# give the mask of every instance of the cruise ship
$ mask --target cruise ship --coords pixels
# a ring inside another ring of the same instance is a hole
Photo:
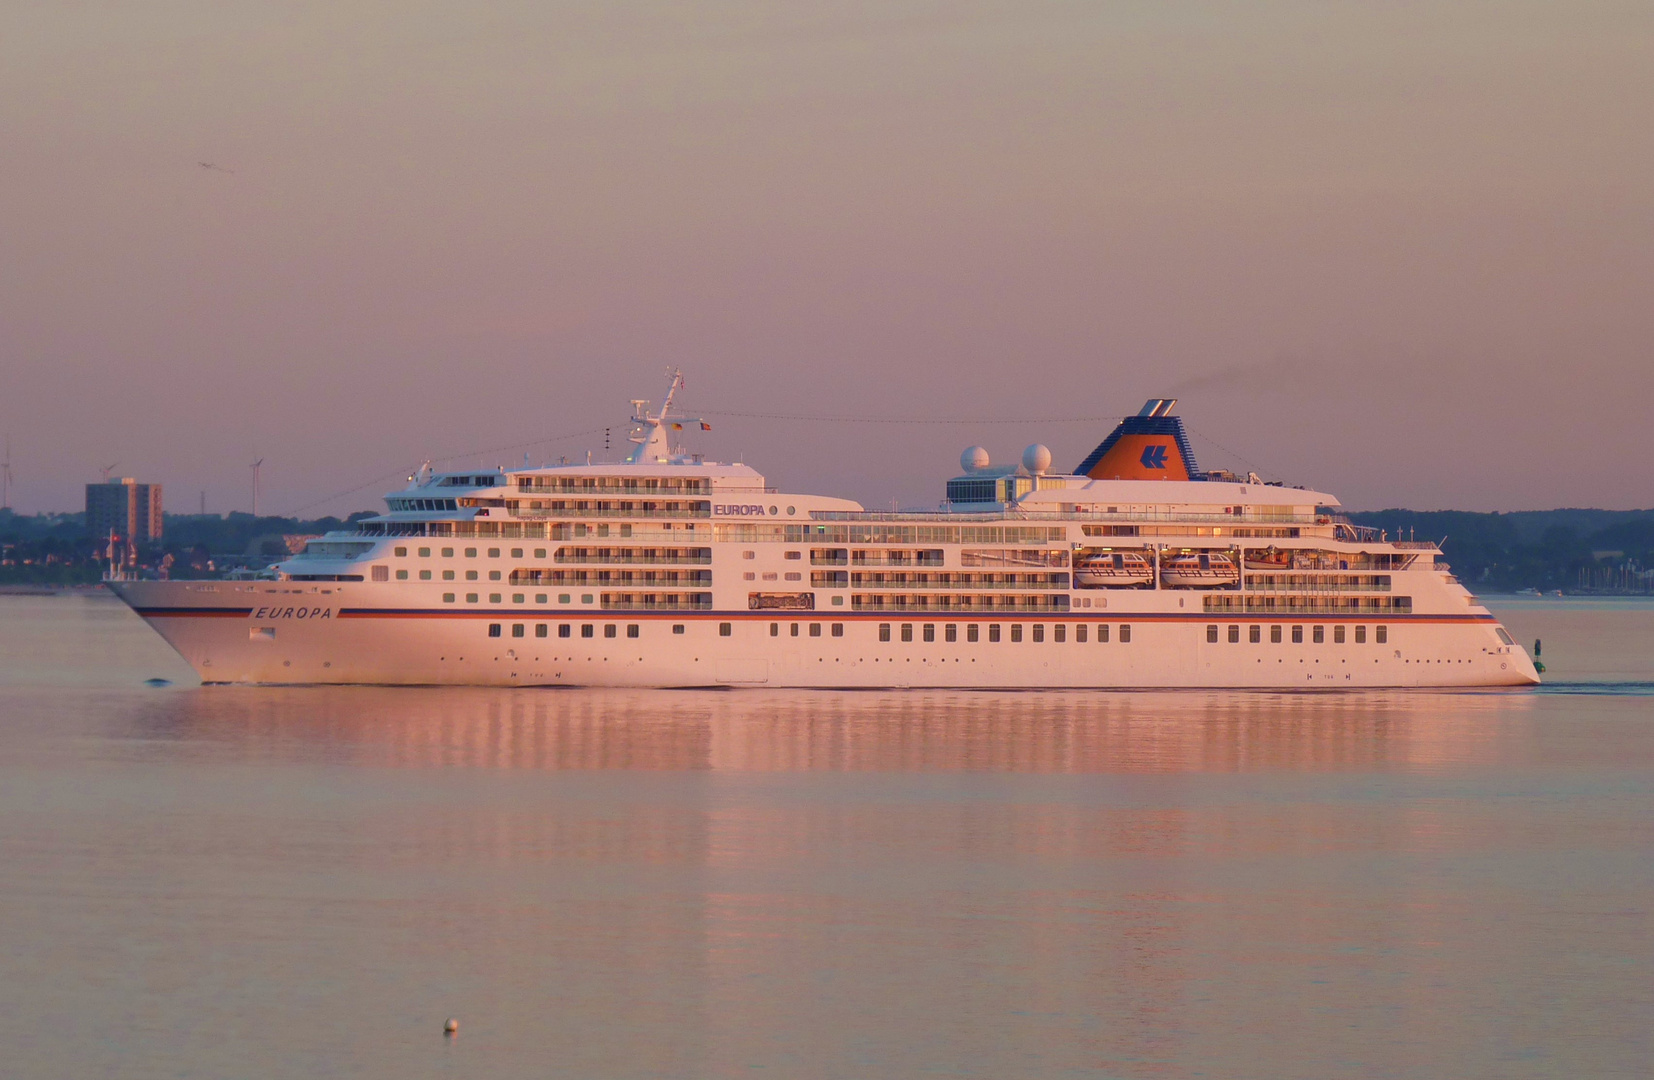
[[[780,492],[748,465],[711,463],[675,444],[676,432],[708,425],[673,414],[677,375],[658,410],[634,400],[629,452],[623,461],[453,472],[421,468],[379,514],[312,541],[261,581],[110,580],[109,585],[209,683],[636,687],[957,688],[1007,689],[1492,687],[1537,684],[1535,665],[1496,618],[1452,576],[1436,543],[1404,541],[1347,521],[1327,493],[1199,468],[1173,399],[1155,399],[1121,422],[1072,472],[1053,471],[1048,449],[1031,445],[1014,465],[996,465],[980,446],[967,449],[936,510],[875,512],[847,499]]]

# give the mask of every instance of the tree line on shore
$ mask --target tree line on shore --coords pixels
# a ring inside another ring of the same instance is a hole
[[[1455,574],[1470,587],[1487,591],[1540,590],[1634,592],[1654,591],[1654,510],[1620,511],[1577,509],[1499,513],[1390,509],[1349,514],[1354,523],[1385,529],[1390,537],[1439,540]],[[370,513],[307,520],[237,513],[226,515],[165,515],[162,542],[139,547],[139,567],[152,572],[166,563],[174,576],[216,576],[238,567],[261,567],[287,556],[289,537],[315,536],[343,526]],[[98,582],[106,568],[106,538],[88,536],[82,514],[22,515],[0,509],[0,584],[66,585]]]

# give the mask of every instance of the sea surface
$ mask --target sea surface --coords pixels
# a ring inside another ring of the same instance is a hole
[[[201,687],[161,640],[109,596],[0,597],[0,1077],[1222,1077],[1647,1077],[1654,1066],[1654,604],[1488,598],[1526,647],[1541,638],[1549,682],[1537,691],[1469,693],[840,693]]]

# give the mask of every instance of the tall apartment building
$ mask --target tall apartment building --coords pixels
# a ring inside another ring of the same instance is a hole
[[[105,483],[90,483],[86,485],[85,517],[89,536],[102,540],[113,530],[123,541],[141,544],[159,541],[162,536],[162,485],[138,483],[134,478],[125,477]]]

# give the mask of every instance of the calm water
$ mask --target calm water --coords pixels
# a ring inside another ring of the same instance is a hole
[[[1465,694],[836,694],[200,688],[160,640],[108,598],[0,598],[0,1075],[8,1077],[572,1077],[1427,1077],[1648,1076],[1654,1045],[1654,605],[1532,601],[1500,608],[1519,640],[1541,637],[1552,683],[1540,692]]]

